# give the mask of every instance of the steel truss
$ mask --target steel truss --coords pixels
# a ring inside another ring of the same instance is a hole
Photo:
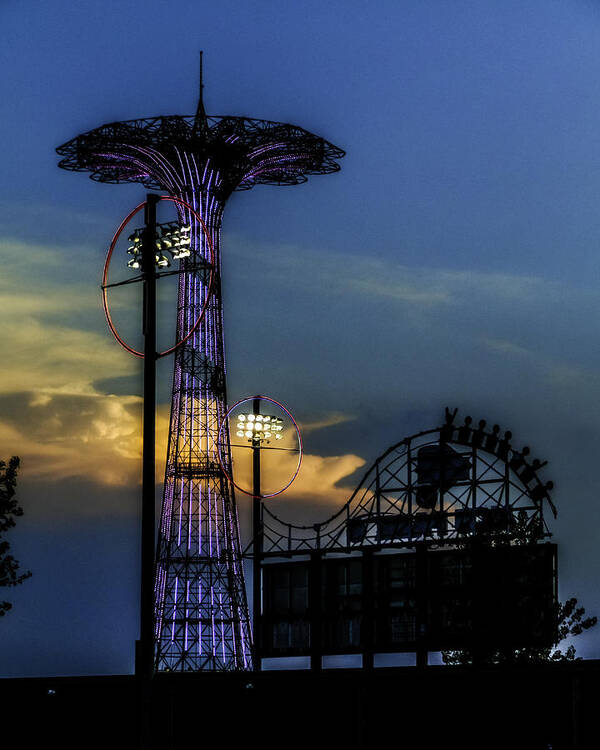
[[[175,671],[251,669],[251,633],[243,570],[235,496],[217,458],[217,437],[227,405],[220,270],[220,231],[224,206],[233,190],[246,190],[257,184],[299,184],[312,174],[325,174],[338,171],[342,150],[301,128],[281,123],[238,117],[206,117],[201,100],[195,117],[170,116],[111,123],[80,135],[57,149],[64,169],[90,172],[93,180],[110,183],[135,182],[185,200],[202,216],[214,247],[214,289],[201,325],[175,353],[170,429],[156,564],[156,669]],[[181,221],[191,225],[192,256],[182,261],[177,308],[177,341],[188,335],[205,300],[210,254],[203,230],[191,212],[178,207]],[[231,455],[228,428],[222,436],[224,468],[231,473]]]
[[[463,544],[469,539],[488,540],[494,543],[510,543],[515,540],[534,542],[551,536],[544,515],[544,505],[548,504],[555,517],[556,511],[549,494],[554,484],[542,480],[538,474],[546,463],[530,459],[528,446],[519,451],[511,446],[512,432],[506,431],[502,437],[496,424],[487,432],[485,420],[481,420],[477,429],[472,428],[469,416],[460,427],[454,424],[455,414],[447,410],[445,425],[406,438],[387,449],[368,470],[345,505],[326,521],[308,527],[283,522],[266,507],[262,507],[263,558],[306,554],[315,551],[337,553],[389,547],[408,548],[424,543],[434,547]]]

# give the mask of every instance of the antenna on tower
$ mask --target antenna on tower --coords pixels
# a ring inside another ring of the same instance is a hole
[[[203,82],[203,50],[201,50],[199,54],[200,55],[199,66],[199,97],[201,103],[203,100],[203,91],[204,87]]]
[[[200,51],[199,72],[199,96],[197,108],[195,116],[194,131],[195,134],[205,134],[208,130],[208,123],[203,101],[203,92],[204,88],[203,79],[203,50]]]

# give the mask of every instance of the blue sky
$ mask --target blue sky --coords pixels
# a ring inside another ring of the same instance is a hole
[[[102,185],[57,168],[56,145],[105,122],[162,114],[194,114],[199,49],[205,50],[205,102],[208,113],[242,115],[295,123],[346,149],[341,172],[292,188],[261,187],[232,196],[224,216],[223,267],[229,390],[231,399],[261,391],[283,401],[307,427],[305,472],[280,509],[289,519],[339,508],[366,466],[393,441],[438,423],[446,404],[514,431],[516,445],[528,444],[547,465],[560,518],[552,525],[559,547],[560,597],[578,596],[590,614],[600,614],[596,464],[600,444],[599,374],[600,110],[600,5],[576,0],[351,2],[77,2],[56,1],[44,4],[5,1],[0,9],[4,152],[0,196],[0,302],[4,358],[0,381],[0,456],[22,455],[20,494],[26,513],[11,537],[16,554],[35,576],[14,593],[15,610],[1,622],[0,675],[130,672],[137,625],[137,508],[141,378],[138,364],[115,346],[106,329],[97,292],[104,252],[120,219],[144,196],[140,187]],[[162,362],[159,429],[167,416],[171,364]],[[591,632],[581,639],[580,654],[600,658],[599,637]],[[248,315],[247,289],[262,290]]]

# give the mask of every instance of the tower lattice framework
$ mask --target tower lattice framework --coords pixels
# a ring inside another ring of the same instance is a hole
[[[74,138],[57,149],[64,169],[91,172],[92,179],[106,183],[137,182],[185,200],[202,218],[213,244],[213,289],[201,324],[175,353],[170,426],[161,517],[158,534],[155,588],[155,665],[158,670],[185,671],[250,669],[251,665],[251,631],[242,564],[239,530],[234,493],[217,459],[217,438],[227,405],[220,268],[220,230],[225,203],[234,190],[247,190],[256,184],[291,185],[306,181],[308,175],[336,172],[344,151],[303,129],[282,123],[238,117],[206,117],[201,96],[195,117],[173,116],[127,121],[105,125]],[[212,257],[202,226],[189,210],[179,207],[180,219],[192,226],[192,254],[181,262],[177,309],[177,341],[188,336],[205,301]],[[228,472],[232,468],[228,429],[221,434],[221,457]]]

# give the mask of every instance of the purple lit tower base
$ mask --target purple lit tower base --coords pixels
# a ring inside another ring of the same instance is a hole
[[[274,122],[236,117],[206,117],[201,97],[195,117],[169,116],[108,124],[81,135],[58,148],[64,169],[90,172],[93,180],[110,183],[135,182],[183,199],[201,215],[214,244],[215,284],[202,324],[175,354],[170,428],[161,518],[157,546],[155,597],[155,669],[179,671],[222,670],[244,670],[252,668],[250,624],[242,564],[237,514],[233,490],[217,460],[217,435],[227,408],[220,270],[220,230],[224,205],[233,191],[250,189],[256,184],[291,185],[306,181],[308,175],[338,172],[342,150],[301,128]],[[192,256],[182,261],[177,308],[177,340],[188,335],[204,302],[210,253],[202,228],[191,212],[179,208],[182,221],[192,225]],[[227,470],[232,469],[228,431],[223,451]]]

